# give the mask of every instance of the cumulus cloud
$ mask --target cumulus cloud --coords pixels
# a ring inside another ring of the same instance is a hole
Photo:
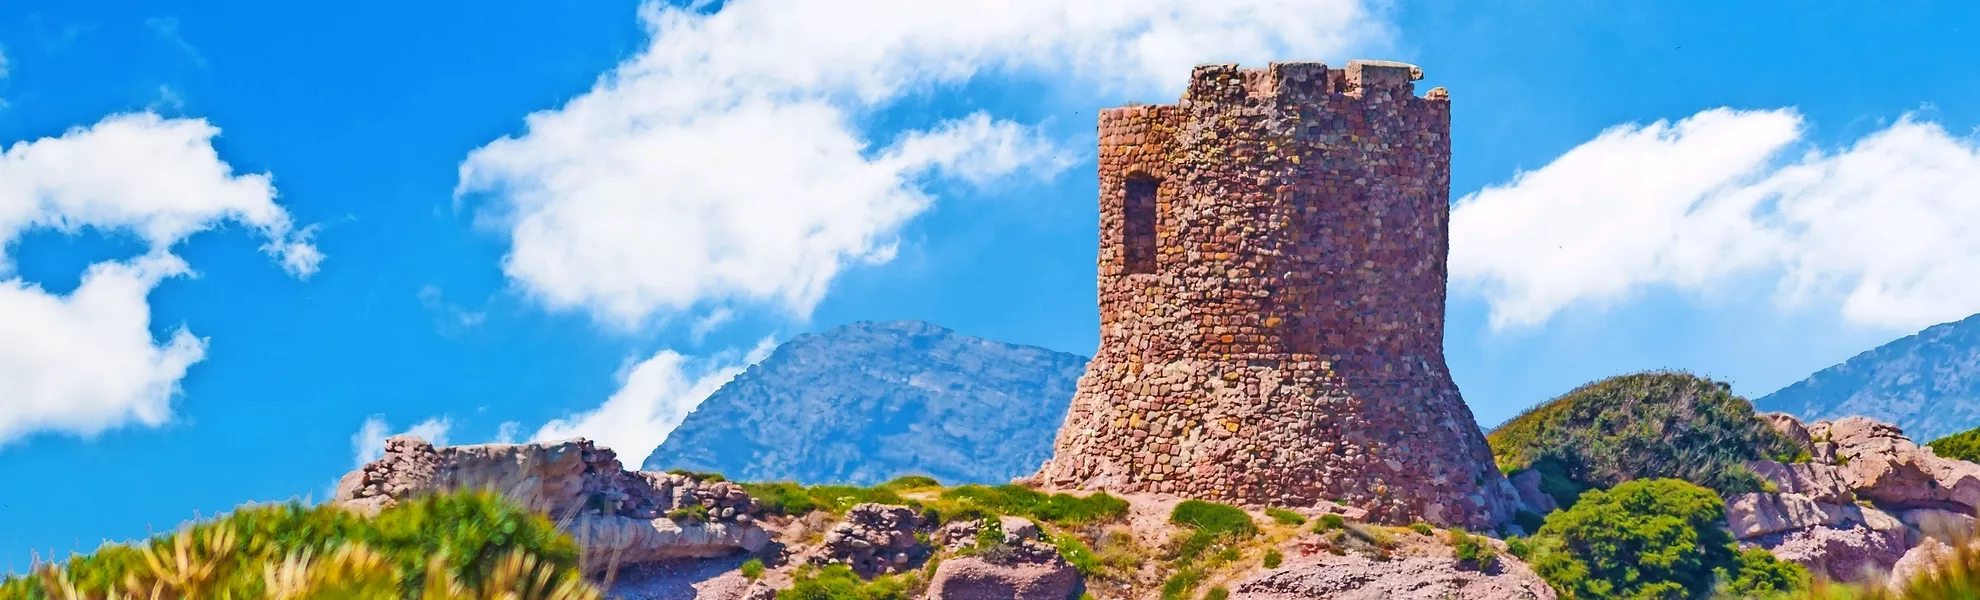
[[[706,358],[687,357],[671,350],[662,350],[630,367],[620,376],[621,388],[596,409],[548,423],[532,437],[537,442],[583,437],[609,447],[628,460],[636,462],[651,454],[684,419],[708,396],[752,365],[764,359],[774,348],[774,342],[767,337],[746,353],[727,352]]]
[[[1844,320],[1861,325],[1910,330],[1980,312],[1980,238],[1967,234],[1980,226],[1980,144],[1910,115],[1841,149],[1825,150],[1807,147],[1803,118],[1791,109],[1756,111],[1714,109],[1678,121],[1614,127],[1544,166],[1460,199],[1451,212],[1451,275],[1455,285],[1480,292],[1490,304],[1494,329],[1537,326],[1571,305],[1615,303],[1653,285],[1702,294],[1738,277],[1777,277],[1776,301],[1785,307],[1835,301]]]
[[[0,391],[0,445],[37,430],[56,430],[89,437],[123,424],[160,425],[171,419],[170,402],[189,366],[204,358],[205,342],[181,326],[163,343],[153,340],[148,295],[163,279],[190,274],[192,269],[170,249],[190,236],[228,222],[248,226],[268,240],[265,249],[295,275],[306,278],[323,258],[304,230],[295,230],[286,211],[274,202],[275,192],[266,174],[236,174],[215,152],[210,141],[220,131],[202,120],[161,118],[151,113],[112,116],[90,127],[73,129],[58,137],[16,143],[0,154],[0,276],[13,275],[15,243],[25,232],[44,229],[76,234],[86,228],[106,233],[135,235],[149,246],[141,257],[90,265],[76,290],[58,296],[16,275],[0,281]]]
[[[859,126],[861,118],[913,94],[994,72],[1032,74],[1080,89],[1175,93],[1194,63],[1216,61],[1260,62],[1285,56],[1334,57],[1351,47],[1386,41],[1387,26],[1359,0],[1093,0],[966,0],[961,2],[736,0],[713,12],[649,2],[639,12],[652,38],[643,50],[602,77],[592,89],[559,108],[529,115],[526,134],[497,140],[472,152],[461,164],[457,194],[487,194],[486,211],[511,242],[502,267],[509,278],[552,310],[582,310],[607,323],[631,327],[682,312],[760,303],[805,318],[838,273],[849,266],[891,260],[899,228],[932,204],[923,179],[933,175],[979,185],[1015,175],[1051,176],[1068,166],[1073,155],[1033,127],[977,112],[883,140],[871,140]]]
[[[438,446],[448,445],[448,435],[452,425],[451,421],[444,416],[427,419],[406,430],[393,433],[389,424],[382,415],[374,415],[367,418],[359,430],[351,439],[354,456],[354,464],[359,467],[382,457],[384,453],[385,442],[388,438],[400,435],[408,435],[420,438]]]

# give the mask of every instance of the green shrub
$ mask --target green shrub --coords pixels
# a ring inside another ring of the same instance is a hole
[[[1265,513],[1279,524],[1294,526],[1303,525],[1307,520],[1304,516],[1289,510],[1278,508],[1268,508]]]
[[[877,487],[898,492],[917,489],[934,488],[942,486],[939,481],[931,477],[919,475],[907,475],[893,479]]]
[[[1429,524],[1422,522],[1414,522],[1409,525],[1409,529],[1421,535],[1429,536],[1434,534],[1434,530]]]
[[[154,585],[168,598],[258,598],[271,595],[269,574],[280,574],[285,592],[298,597],[415,597],[426,588],[492,596],[505,592],[557,589],[571,598],[597,598],[597,593],[580,577],[576,542],[544,517],[485,491],[430,495],[397,504],[368,519],[339,508],[293,503],[247,507],[140,543],[106,545],[93,554],[73,557],[63,564],[47,566],[33,577],[10,578],[0,583],[0,598],[38,600],[51,597],[47,584],[66,583],[91,596],[114,594],[151,597]],[[204,573],[203,577],[183,577],[188,573]]]
[[[1629,481],[1607,491],[1588,491],[1574,507],[1551,514],[1532,542],[1533,569],[1567,598],[1704,598],[1710,593],[1719,574],[1738,569],[1739,555],[1728,532],[1716,524],[1724,517],[1724,506],[1717,493],[1674,478]]]
[[[1317,533],[1331,530],[1344,528],[1346,524],[1345,519],[1341,516],[1337,514],[1327,514],[1320,516],[1314,528]]]
[[[681,523],[706,523],[709,519],[708,507],[700,504],[695,504],[669,511],[666,516],[669,519]]]
[[[1100,573],[1104,566],[1099,556],[1087,545],[1075,536],[1068,534],[1050,536],[1051,540],[1061,556],[1079,572],[1082,576],[1091,577]]]
[[[1225,588],[1221,586],[1216,586],[1207,591],[1203,600],[1227,600],[1229,596],[1229,591]]]
[[[760,559],[753,558],[744,562],[740,567],[740,573],[748,579],[753,580],[759,579],[766,571],[766,564]]]
[[[1202,570],[1192,567],[1188,567],[1176,571],[1164,581],[1162,589],[1162,600],[1186,600],[1203,578],[1204,574]]]
[[[766,512],[797,517],[815,511],[824,511],[838,515],[854,505],[868,502],[887,504],[904,505],[908,502],[892,489],[883,486],[867,488],[855,486],[835,485],[804,486],[790,482],[772,482],[768,483],[745,483],[741,484]]]
[[[1694,482],[1727,496],[1761,490],[1763,481],[1742,467],[1747,460],[1768,459],[1786,462],[1805,459],[1805,451],[1757,417],[1749,401],[1731,393],[1727,384],[1681,372],[1649,372],[1610,378],[1583,386],[1512,419],[1489,434],[1488,440],[1501,470],[1510,473],[1532,467],[1542,472],[1542,489],[1569,507],[1580,496],[1575,487],[1598,488],[1613,486],[1632,479],[1673,478]]]
[[[1927,443],[1938,456],[1971,462],[1980,462],[1980,428],[1977,428],[1946,436]]]
[[[1788,594],[1808,589],[1812,580],[1810,573],[1798,564],[1777,559],[1772,553],[1763,549],[1756,548],[1740,552],[1736,564],[1718,574],[1719,578],[1723,583],[1719,593],[1721,597],[1742,598],[1762,598]]]
[[[1449,530],[1449,543],[1453,550],[1454,557],[1460,562],[1474,565],[1480,570],[1488,570],[1497,565],[1496,548],[1481,536],[1473,535],[1460,528]]]
[[[1269,569],[1276,569],[1281,565],[1284,557],[1280,551],[1276,549],[1268,549],[1264,555],[1262,563],[1264,568]]]
[[[1180,503],[1172,510],[1170,522],[1214,535],[1230,535],[1242,538],[1247,538],[1257,534],[1258,529],[1250,514],[1233,506],[1197,500],[1189,500]]]
[[[1062,493],[1048,495],[1021,485],[1008,484],[996,486],[966,485],[946,490],[940,495],[942,499],[970,508],[975,508],[997,514],[1030,517],[1044,522],[1068,526],[1117,520],[1127,515],[1128,505],[1125,500],[1100,492],[1083,497]]]
[[[831,565],[821,568],[808,565],[797,570],[793,587],[777,592],[776,600],[910,600],[918,584],[917,574],[880,576],[870,581],[861,580],[847,565]]]

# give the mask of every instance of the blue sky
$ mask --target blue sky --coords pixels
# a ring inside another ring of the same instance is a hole
[[[459,443],[583,433],[624,449],[635,463],[696,400],[778,340],[858,319],[921,319],[989,338],[1090,355],[1096,342],[1093,110],[1130,101],[1172,103],[1193,63],[1386,58],[1416,63],[1454,98],[1453,278],[1446,346],[1451,369],[1482,424],[1490,426],[1579,383],[1626,371],[1676,366],[1727,379],[1743,394],[1761,395],[1887,340],[1980,310],[1980,243],[1963,234],[1980,224],[1979,95],[1980,9],[1963,2],[1910,3],[1900,12],[1849,2],[1447,2],[1372,4],[1352,0],[1098,1],[1072,11],[1041,0],[921,3],[754,0],[686,5],[597,2],[144,3],[87,1],[0,5],[0,386],[0,471],[15,491],[0,499],[0,559],[24,567],[31,548],[68,553],[250,502],[321,494],[380,436],[412,429]]]

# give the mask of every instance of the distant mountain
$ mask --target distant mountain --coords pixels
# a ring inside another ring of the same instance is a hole
[[[906,474],[930,475],[945,483],[1001,483],[1034,472],[1047,457],[1088,358],[1035,347],[1007,344],[964,335],[921,321],[855,323],[791,340],[710,396],[646,459],[643,468],[650,471],[681,469],[721,473],[733,480],[873,484]]]
[[[1980,314],[1959,321],[1937,325],[1863,353],[1755,401],[1758,410],[1788,412],[1808,421],[1860,415],[1897,425],[1912,439],[1922,442],[1980,426]]]

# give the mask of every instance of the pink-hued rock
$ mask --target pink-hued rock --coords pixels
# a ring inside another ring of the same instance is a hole
[[[1001,564],[977,557],[964,557],[942,561],[930,583],[926,598],[930,600],[1066,600],[1078,585],[1078,573],[1069,563],[1054,555],[1050,561],[1019,561]]]
[[[1899,520],[1917,530],[1921,536],[1936,538],[1943,542],[1951,542],[1955,540],[1972,536],[1975,531],[1975,517],[1967,513],[1941,509],[1925,508],[1901,510],[1895,514]]]
[[[480,489],[494,492],[557,521],[580,542],[587,566],[601,570],[614,563],[625,564],[682,557],[705,557],[761,550],[770,543],[769,535],[754,521],[758,506],[738,484],[703,480],[691,476],[625,471],[612,451],[582,439],[530,444],[493,444],[439,447],[413,437],[399,436],[386,440],[384,456],[342,477],[333,503],[369,514],[422,494],[459,489]],[[669,519],[665,515],[678,509],[692,509],[706,518]]]
[[[1835,422],[1828,428],[1836,446],[1837,459],[1843,462],[1839,469],[1843,479],[1858,495],[1886,508],[1957,508],[1969,512],[1980,505],[1980,465],[1936,456],[1929,449],[1917,446],[1896,427],[1861,417],[1846,417]]]
[[[1746,540],[1747,544],[1768,549],[1778,558],[1802,565],[1814,573],[1839,581],[1859,581],[1890,568],[1906,550],[1905,529],[1877,530],[1865,525],[1859,524],[1841,528],[1820,526]]]
[[[1559,506],[1554,498],[1540,490],[1541,475],[1537,470],[1527,469],[1509,477],[1509,481],[1517,492],[1519,502],[1524,510],[1543,515],[1558,510]]]
[[[1773,412],[1771,413],[1758,413],[1757,416],[1773,428],[1791,441],[1804,448],[1812,451],[1814,442],[1811,432],[1796,418],[1786,413]]]
[[[846,564],[857,574],[866,577],[882,574],[903,572],[917,568],[933,551],[919,542],[914,535],[921,525],[917,511],[905,506],[864,503],[850,507],[844,519],[827,531],[816,553],[806,557],[806,561],[817,565]]]
[[[1493,572],[1482,572],[1462,566],[1454,558],[1417,556],[1380,561],[1356,554],[1336,556],[1324,553],[1292,560],[1283,567],[1259,574],[1230,586],[1231,600],[1555,600],[1557,594],[1526,565],[1509,556],[1501,556],[1500,566]]]
[[[1736,538],[1748,538],[1786,531],[1821,526],[1838,526],[1850,518],[1852,506],[1826,505],[1799,494],[1750,493],[1736,496],[1726,503],[1727,524]]]
[[[1811,462],[1783,464],[1777,461],[1748,461],[1746,466],[1761,478],[1774,484],[1780,493],[1792,493],[1806,496],[1818,502],[1841,504],[1854,503],[1854,493],[1842,477],[1840,469],[1834,465]]]
[[[1925,538],[1917,545],[1905,553],[1891,568],[1886,584],[1893,594],[1900,594],[1905,586],[1914,579],[1937,570],[1937,564],[1953,557],[1954,547],[1931,538]]]

